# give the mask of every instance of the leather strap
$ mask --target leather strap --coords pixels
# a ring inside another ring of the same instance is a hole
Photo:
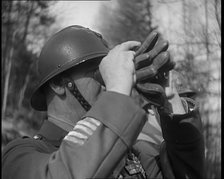
[[[91,107],[91,106],[87,101],[82,95],[75,84],[72,80],[67,78],[68,82],[67,80],[66,85],[69,90],[75,97],[79,102],[83,108],[87,111],[89,111]]]

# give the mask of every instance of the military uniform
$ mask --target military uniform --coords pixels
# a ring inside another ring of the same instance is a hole
[[[139,107],[131,97],[113,92],[104,92],[92,107],[80,121],[68,132],[46,120],[35,138],[28,138],[18,139],[8,144],[3,153],[3,164],[2,162],[3,179],[63,179],[110,178],[165,178],[169,177],[182,178],[203,178],[203,160],[204,158],[203,137],[200,130],[201,124],[197,109],[193,101],[189,99],[185,100],[187,107],[187,113],[183,115],[175,115],[169,116],[164,113],[160,112],[160,118],[164,141],[161,145],[157,145],[143,138],[136,140],[142,130],[147,120],[144,110]]]

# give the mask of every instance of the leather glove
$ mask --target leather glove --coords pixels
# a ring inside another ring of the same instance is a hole
[[[143,81],[147,81],[153,79],[154,77],[158,77],[158,75],[162,72],[166,72],[174,68],[175,64],[174,62],[170,60],[169,56],[169,52],[167,52],[168,46],[168,42],[162,39],[158,33],[156,32],[152,32],[146,39],[140,47],[136,52],[134,62],[135,63],[136,75],[137,83]]]
[[[198,92],[188,87],[187,82],[183,75],[175,70],[171,70],[169,73],[169,82],[164,85],[165,82],[161,82],[161,79],[160,82],[158,84],[149,82],[144,83],[140,83],[136,84],[136,87],[141,97],[141,103],[143,106],[143,108],[150,108],[150,105],[153,105],[161,108],[162,107],[167,106],[167,95],[166,97],[164,88],[167,86],[171,86],[171,82],[174,85],[180,97],[186,99],[186,98],[194,100],[194,99],[198,93]],[[140,89],[140,93],[139,91],[138,89]],[[142,102],[143,100],[144,102],[144,103]],[[156,81],[151,81],[154,82]]]
[[[160,35],[154,31],[149,34],[145,41],[142,44],[136,51],[134,61],[136,73],[136,84],[135,88],[140,95],[144,104],[152,103],[159,106],[163,105],[162,99],[164,96],[164,92],[163,87],[166,82],[166,78],[164,78],[164,74],[174,68],[175,64],[171,59],[170,61],[169,52],[167,52],[168,46],[168,42],[162,39]],[[94,78],[104,86],[104,82],[98,69],[94,74]]]
[[[164,89],[168,84],[168,79],[169,71],[174,68],[175,64],[170,58],[169,52],[167,52],[168,46],[168,42],[164,40],[160,37],[158,33],[152,32],[146,39],[140,47],[136,52],[135,63],[137,81],[135,89],[139,93],[141,101],[141,106],[144,108],[149,108],[149,106],[154,105],[158,107],[164,106],[165,100],[166,102],[166,97]],[[136,95],[136,91],[132,93]]]
[[[136,50],[135,58],[134,60],[136,72],[136,79],[137,83],[154,77],[161,71],[163,71],[167,70],[175,65],[174,63],[170,61],[169,54],[168,52],[164,52],[168,49],[168,42],[162,39],[157,32],[153,31],[153,32],[149,34],[145,41],[142,44],[139,49]],[[98,69],[96,72],[94,73],[94,77],[97,81],[103,85],[104,85],[104,82]]]

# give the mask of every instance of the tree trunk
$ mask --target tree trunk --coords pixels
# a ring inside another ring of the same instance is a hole
[[[7,103],[8,90],[9,86],[9,81],[11,72],[12,60],[13,55],[14,51],[14,49],[13,44],[10,49],[9,56],[8,60],[7,58],[8,63],[6,73],[4,88],[3,102],[2,107],[2,121],[5,117],[5,115]],[[12,41],[12,45],[13,43],[17,32],[16,30],[13,34]]]
[[[189,29],[187,28],[189,24],[188,21],[187,17],[188,19],[189,17],[187,15],[187,2],[184,0],[183,1],[182,5],[183,13],[183,26],[185,38],[184,43],[186,44],[185,49],[185,54],[189,54],[189,47],[190,45],[188,37],[189,37],[189,33],[188,31]]]
[[[21,89],[20,92],[18,102],[18,109],[21,109],[22,107],[22,102],[24,98],[25,91],[29,81],[30,77],[29,75],[30,69],[32,65],[33,64],[31,64],[28,71],[26,76],[25,79],[24,84]],[[32,1],[31,2],[31,6],[27,14],[27,18],[25,24],[24,35],[23,33],[22,43],[25,43],[26,37],[28,32],[31,16],[32,18],[32,15],[34,7],[34,3],[36,2]]]
[[[22,42],[25,42],[28,31],[28,29],[30,21],[33,11],[33,9],[35,1],[31,1],[31,5],[30,9],[27,14],[27,20],[26,18],[24,33],[22,38]]]
[[[11,19],[12,3],[14,3],[10,1],[8,2],[9,4],[9,9],[7,13],[8,13],[7,16],[7,20],[8,18],[6,29],[5,42],[4,49],[2,49],[2,62],[1,60],[2,67],[1,76],[2,74],[1,79],[2,77],[1,85],[2,83],[2,88],[4,88],[5,78],[6,74],[5,76],[6,71],[7,63],[6,59],[9,54],[7,53],[10,46],[10,42],[11,30],[11,22],[10,24]],[[4,91],[2,91],[1,95],[3,100],[4,95]],[[3,101],[1,103],[3,106]]]
[[[208,26],[208,0],[205,0],[205,41],[206,55],[207,61],[209,61],[209,55],[210,51],[209,46],[209,41]]]
[[[30,78],[29,72],[26,76],[24,84],[21,89],[20,91],[18,103],[18,109],[21,109],[22,107],[22,103],[24,98],[25,92],[26,89]]]
[[[24,84],[21,89],[20,92],[18,103],[18,109],[21,109],[22,107],[22,103],[25,96],[25,92],[29,82],[30,78],[30,72],[33,67],[35,63],[31,63],[31,64],[28,71],[26,76],[25,79]]]

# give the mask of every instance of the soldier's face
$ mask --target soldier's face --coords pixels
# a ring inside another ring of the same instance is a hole
[[[95,101],[96,101],[98,97],[105,89],[99,82],[94,79],[94,74],[98,67],[98,63],[93,63],[95,62],[91,63],[90,63],[78,66],[77,68],[74,68],[74,70],[71,70],[70,75],[71,77],[74,81],[79,90],[83,96],[90,104],[91,105],[93,105]]]

